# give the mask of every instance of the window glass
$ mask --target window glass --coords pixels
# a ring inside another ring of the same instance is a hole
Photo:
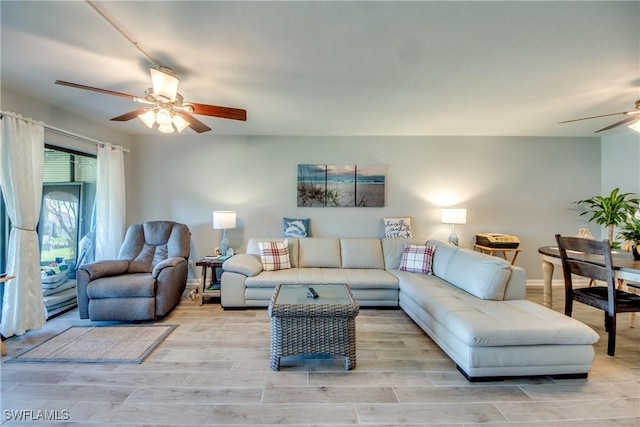
[[[92,245],[86,244],[92,233],[92,213],[95,200],[95,186],[97,163],[95,156],[65,150],[49,146],[45,147],[43,195],[40,222],[38,228],[41,246],[41,266],[55,266],[67,264],[70,278],[75,276],[75,269],[79,258],[85,261],[93,259],[93,255],[86,252],[92,250]]]

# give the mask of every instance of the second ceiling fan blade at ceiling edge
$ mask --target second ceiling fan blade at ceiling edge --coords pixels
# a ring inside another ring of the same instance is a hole
[[[558,122],[561,124],[591,119],[604,117],[617,115],[628,114],[633,114],[633,112],[620,112],[616,113],[613,113],[595,116],[588,117]]]
[[[596,131],[593,133],[596,133],[608,130],[626,123],[634,120],[638,119],[638,117],[632,116],[630,116],[618,122]]]

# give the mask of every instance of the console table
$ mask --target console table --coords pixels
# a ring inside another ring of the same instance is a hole
[[[511,265],[514,265],[518,255],[523,249],[511,248],[501,248],[489,247],[477,244],[474,245],[474,250],[478,251],[482,253],[490,255],[494,255],[497,253],[501,254],[502,258],[508,261],[507,254],[513,252],[512,260],[510,261]]]

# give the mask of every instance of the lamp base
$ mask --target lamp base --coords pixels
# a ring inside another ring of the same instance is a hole
[[[229,242],[226,235],[226,229],[222,229],[222,238],[220,244],[220,251],[222,256],[225,256],[229,248]]]
[[[455,232],[454,226],[452,223],[451,234],[449,235],[448,242],[451,244],[457,246],[459,245],[459,241],[458,237]]]

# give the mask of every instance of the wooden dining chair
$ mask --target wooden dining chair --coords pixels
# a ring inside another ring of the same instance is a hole
[[[565,286],[565,315],[571,316],[574,300],[602,310],[605,314],[605,329],[608,333],[608,340],[607,355],[614,356],[615,351],[616,329],[616,313],[625,313],[640,312],[640,296],[616,288],[616,275],[614,270],[610,245],[608,240],[599,241],[574,237],[564,237],[558,234],[556,238],[562,262]],[[606,283],[606,286],[574,287],[571,274]]]

